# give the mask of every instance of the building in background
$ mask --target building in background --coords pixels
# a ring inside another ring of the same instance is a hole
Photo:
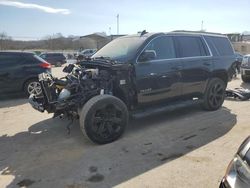
[[[119,37],[124,36],[126,35],[111,35],[107,36],[106,33],[102,32],[100,33],[94,33],[89,35],[81,36],[80,36],[79,40],[83,40],[90,39],[93,43],[95,46],[93,48],[99,49],[101,48],[108,43],[113,40]]]
[[[232,42],[234,48],[236,52],[238,52],[244,55],[249,54],[250,54],[250,35],[248,34],[232,33],[228,34],[226,34],[231,42]]]

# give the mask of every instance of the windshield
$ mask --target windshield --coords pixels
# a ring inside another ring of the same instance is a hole
[[[145,38],[143,37],[127,37],[123,38],[119,38],[112,41],[106,45],[98,51],[91,57],[93,58],[97,58],[101,57],[106,58],[111,58],[111,59],[123,62],[127,62],[129,59],[135,55],[140,45],[144,42]]]

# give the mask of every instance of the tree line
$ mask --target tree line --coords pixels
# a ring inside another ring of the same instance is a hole
[[[0,50],[74,50],[90,48],[96,48],[96,44],[94,43],[96,42],[91,39],[87,38],[81,38],[73,36],[64,37],[61,33],[53,34],[54,35],[49,35],[40,40],[22,41],[24,40],[13,40],[11,36],[8,36],[8,34],[4,32],[0,32]]]

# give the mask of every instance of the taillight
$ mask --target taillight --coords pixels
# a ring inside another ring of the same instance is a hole
[[[51,68],[51,64],[47,62],[43,62],[39,64],[40,67],[50,69]]]

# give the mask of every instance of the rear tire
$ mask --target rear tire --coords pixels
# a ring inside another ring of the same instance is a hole
[[[80,127],[84,135],[91,141],[98,144],[105,144],[110,143],[116,140],[121,137],[125,130],[128,123],[128,117],[129,117],[127,108],[125,104],[121,100],[116,97],[109,95],[99,95],[90,99],[83,107],[80,113]]]
[[[31,94],[35,94],[33,95],[38,96],[42,94],[42,91],[41,86],[38,80],[39,79],[34,78],[32,79],[31,79],[27,81],[26,82],[24,85],[24,91],[26,96],[30,96]]]
[[[225,97],[225,93],[226,85],[224,81],[218,78],[212,78],[209,82],[207,86],[206,92],[205,93],[203,99],[204,100],[202,106],[205,110],[213,111],[219,109],[222,105],[224,101]]]
[[[60,62],[56,62],[55,66],[57,67],[61,67],[62,65],[62,63]]]

